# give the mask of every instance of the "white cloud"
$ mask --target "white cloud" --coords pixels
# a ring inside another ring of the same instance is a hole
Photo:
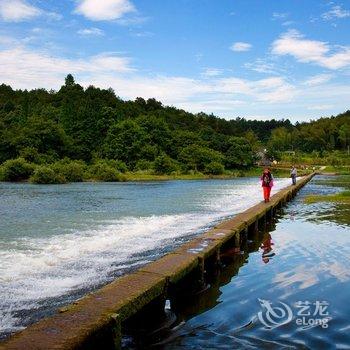
[[[233,77],[229,78],[223,78],[216,81],[213,86],[214,91],[219,93],[230,94],[233,96],[246,95],[258,101],[263,101],[267,103],[286,102],[291,101],[295,96],[297,92],[294,86],[285,81],[285,79],[281,77],[274,77],[258,80],[249,80]]]
[[[342,9],[341,6],[333,6],[330,10],[324,13],[323,13],[321,17],[325,20],[332,20],[338,18],[343,18],[350,17],[350,11]]]
[[[130,35],[134,37],[142,38],[153,37],[154,35],[154,33],[153,32],[145,31],[142,31],[138,32],[131,32]]]
[[[18,41],[15,39],[9,36],[1,35],[0,36],[0,45],[6,46],[6,47],[11,45],[18,44]]]
[[[284,78],[280,77],[271,77],[254,82],[252,88],[254,92],[257,96],[258,100],[263,101],[268,103],[287,102],[292,101],[294,97],[295,97],[297,93],[297,89],[292,85],[290,83],[286,82]]]
[[[131,67],[129,58],[107,53],[81,59],[70,59],[52,56],[45,51],[34,51],[19,45],[11,46],[7,49],[0,51],[0,65],[2,69],[0,75],[0,81],[11,84],[21,88],[33,88],[38,87],[38,81],[43,83],[46,88],[57,88],[67,73],[77,74],[77,79],[87,84],[95,84],[99,86],[116,88],[123,98],[134,98],[138,96],[155,97],[166,103],[183,103],[199,95],[204,100],[216,100],[235,101],[243,98],[270,103],[281,101],[289,101],[295,96],[296,92],[293,86],[280,77],[273,77],[257,80],[248,80],[235,77],[223,78],[218,78],[219,71],[208,71],[209,75],[202,79],[194,79],[178,76],[169,76],[159,75],[145,76]]]
[[[329,74],[319,74],[314,76],[313,76],[306,80],[303,84],[309,86],[314,86],[323,84],[327,82],[332,79],[333,75]]]
[[[2,67],[0,77],[0,81],[10,84],[14,83],[18,88],[34,88],[38,87],[38,82],[41,82],[42,86],[46,88],[58,87],[58,82],[62,81],[63,77],[68,73],[76,74],[79,76],[90,76],[94,74],[102,74],[105,72],[114,73],[128,73],[134,70],[130,66],[130,60],[124,57],[120,57],[112,54],[102,54],[83,59],[69,59],[54,57],[45,52],[32,51],[19,46],[0,51],[0,66]]]
[[[134,5],[128,0],[79,0],[79,4],[75,10],[76,13],[83,15],[89,19],[94,21],[109,20],[114,20],[122,18],[125,14],[136,11]]]
[[[244,68],[255,71],[260,73],[277,74],[277,71],[275,65],[272,63],[260,58],[259,58],[252,62],[246,62],[243,66],[245,67]]]
[[[249,51],[251,49],[252,45],[248,43],[244,42],[236,42],[230,46],[230,48],[232,51],[239,52]]]
[[[29,4],[23,0],[0,0],[0,16],[4,21],[11,22],[18,22],[28,20],[33,18],[41,14],[41,10]]]
[[[309,110],[316,111],[320,111],[332,109],[335,106],[331,105],[316,105],[314,106],[310,106],[306,108]]]
[[[304,80],[297,84],[292,84],[282,76],[272,76],[262,79],[244,79],[234,76],[223,77],[215,74],[193,78],[178,76],[150,74],[137,70],[132,67],[130,58],[111,53],[106,53],[83,58],[66,58],[55,56],[44,50],[34,50],[24,47],[22,42],[14,41],[7,37],[0,37],[0,41],[7,49],[0,50],[0,81],[11,85],[15,88],[28,89],[42,87],[49,89],[53,88],[57,89],[62,85],[66,74],[72,73],[80,84],[86,87],[92,84],[102,88],[112,87],[118,95],[125,99],[134,99],[139,96],[146,98],[155,97],[167,105],[173,105],[194,112],[203,111],[209,113],[216,113],[221,116],[267,116],[280,118],[293,116],[316,117],[317,112],[326,106],[330,106],[327,112],[334,114],[346,109],[346,104],[350,97],[350,87],[345,84],[326,84],[326,74],[310,77],[307,81],[307,90]],[[324,83],[315,84],[323,79]]]
[[[79,35],[86,36],[102,36],[104,35],[104,31],[98,28],[92,27],[90,28],[81,29],[77,32]]]
[[[286,21],[281,23],[283,24],[281,25],[286,26],[290,26],[294,24],[296,22],[292,21]]]
[[[149,17],[141,16],[137,14],[135,14],[135,15],[127,17],[124,17],[117,20],[118,24],[125,26],[135,26],[137,27],[148,21],[150,19]]]
[[[58,21],[63,19],[63,16],[60,14],[56,12],[44,12],[45,16],[47,16],[48,19],[50,19],[54,21]]]
[[[288,13],[282,13],[274,12],[272,15],[273,19],[286,19],[288,17]]]
[[[221,75],[224,72],[220,69],[216,68],[207,68],[203,71],[202,75],[206,77],[213,77]]]
[[[289,30],[288,32],[283,34],[276,40],[272,43],[272,53],[279,55],[290,55],[296,58],[300,62],[309,63],[313,63],[326,68],[334,70],[346,67],[350,65],[350,47],[332,47],[326,42],[305,39],[304,36],[295,30]]]

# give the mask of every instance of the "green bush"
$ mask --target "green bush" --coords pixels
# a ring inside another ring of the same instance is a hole
[[[125,176],[119,172],[118,171],[117,169],[109,165],[108,162],[102,161],[98,161],[90,167],[89,172],[89,174],[91,178],[96,180],[109,182],[120,181],[125,181]]]
[[[128,167],[127,166],[123,161],[119,160],[105,160],[106,164],[107,164],[113,168],[114,168],[119,172],[124,173],[128,171]]]
[[[60,174],[55,171],[52,167],[48,166],[38,166],[35,170],[33,174],[30,178],[30,182],[38,184],[54,184],[65,183],[66,179]]]
[[[150,170],[154,169],[154,162],[142,159],[137,162],[134,169],[136,171],[141,171]]]
[[[223,155],[219,152],[204,146],[196,145],[191,145],[182,149],[179,155],[179,159],[184,165],[187,170],[193,170],[203,172],[208,164],[215,162],[221,163],[223,159]]]
[[[52,165],[52,169],[57,173],[66,179],[66,181],[71,182],[79,182],[83,181],[85,173],[86,167],[86,166],[85,162],[76,160],[71,160],[67,158],[57,162]]]
[[[19,153],[21,158],[24,158],[26,161],[35,163],[39,163],[40,159],[40,156],[37,149],[33,147],[26,147],[19,151]]]
[[[221,163],[217,162],[211,162],[205,166],[205,171],[204,171],[206,174],[219,175],[223,174],[225,169],[224,170],[224,166]]]
[[[169,174],[175,172],[179,169],[178,164],[171,158],[165,154],[162,154],[155,159],[154,164],[154,170],[156,174]]]
[[[32,174],[34,170],[34,166],[26,161],[24,158],[16,158],[18,159],[13,159],[5,161],[2,165],[1,168],[1,176],[3,181],[19,181],[28,179],[31,174]]]

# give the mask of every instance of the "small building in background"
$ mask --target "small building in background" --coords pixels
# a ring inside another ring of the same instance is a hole
[[[258,162],[257,160],[257,165],[262,166],[271,166],[272,162],[270,158],[267,155],[265,151],[259,151],[258,153],[257,151],[257,156]]]

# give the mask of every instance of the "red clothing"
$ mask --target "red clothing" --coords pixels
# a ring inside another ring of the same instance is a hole
[[[271,189],[271,187],[263,186],[263,190],[264,198],[266,201],[269,201],[270,197]]]
[[[262,185],[263,189],[263,193],[265,202],[269,201],[270,199],[271,187],[272,189],[273,183],[273,179],[272,175],[270,171],[264,171],[264,172],[261,177]]]

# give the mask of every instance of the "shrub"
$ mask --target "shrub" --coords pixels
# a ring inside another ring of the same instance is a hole
[[[91,178],[102,181],[110,182],[117,181],[125,181],[125,177],[115,168],[110,166],[107,162],[103,161],[98,161],[90,167],[89,173]]]
[[[32,174],[34,170],[34,166],[26,161],[24,158],[16,158],[18,159],[13,159],[5,161],[2,165],[1,168],[2,180],[5,181],[19,181],[23,180],[28,179],[31,174]]]
[[[211,162],[205,166],[205,171],[204,171],[206,174],[219,175],[223,174],[225,169],[224,170],[224,166],[221,163],[217,162]]]
[[[216,162],[221,163],[223,159],[223,155],[219,152],[204,146],[196,145],[191,145],[182,149],[179,155],[179,159],[184,165],[188,170],[194,170],[202,172],[208,164],[212,162]]]
[[[177,163],[171,158],[165,154],[162,154],[155,159],[154,164],[154,169],[155,173],[160,174],[169,174],[173,172],[176,172],[179,168]]]
[[[33,174],[30,178],[30,182],[38,184],[54,184],[65,183],[66,179],[62,175],[57,173],[52,167],[46,166],[38,166],[35,170]]]
[[[128,167],[127,166],[123,161],[119,160],[105,160],[106,163],[113,168],[114,168],[118,171],[122,173],[124,173],[128,171]]]
[[[66,179],[66,181],[73,182],[79,182],[83,181],[84,175],[86,168],[86,164],[82,161],[75,160],[71,160],[67,158],[57,162],[52,165],[52,169]]]
[[[142,159],[143,160],[139,160],[136,164],[134,170],[139,171],[151,170],[154,169],[154,163],[151,161],[146,160]]]
[[[39,163],[40,159],[40,156],[37,149],[33,147],[26,147],[19,151],[20,155],[20,157],[25,159],[26,161],[35,163]]]

